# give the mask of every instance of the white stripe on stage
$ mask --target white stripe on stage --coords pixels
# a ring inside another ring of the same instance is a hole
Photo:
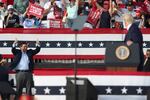
[[[81,75],[83,76],[78,76],[76,77],[83,78],[87,78],[91,81],[93,85],[103,85],[120,86],[124,85],[125,86],[150,86],[150,76],[142,76],[130,75],[132,76],[128,75]],[[59,76],[58,75],[54,76],[34,76],[35,84],[37,86],[65,86],[66,84],[66,77],[73,77],[71,76],[61,76],[63,75]]]
[[[147,97],[145,96],[129,95],[124,95],[126,96],[122,95],[124,96],[120,95],[122,96],[116,95],[98,95],[98,100],[147,100]],[[45,96],[41,95],[35,95],[35,100],[66,100],[66,96],[64,95],[60,95],[62,96],[59,95],[60,96],[55,95],[50,96],[48,95],[43,95]]]
[[[75,34],[21,34],[23,33],[17,34],[13,34],[9,33],[11,34],[0,34],[1,38],[0,40],[2,41],[3,40],[7,40],[7,41],[11,40],[15,40],[16,37],[18,40],[27,41],[36,41],[36,39],[39,39],[41,41],[49,40],[50,41],[58,41],[56,40],[63,41],[74,41],[75,39]],[[123,41],[125,36],[124,34],[77,34],[77,37],[78,41]],[[143,34],[143,40],[145,41],[149,41],[150,35],[148,34]]]
[[[98,98],[98,100],[147,100],[147,97],[145,96],[129,95],[124,95],[126,96],[122,95],[121,96],[117,95],[99,95]]]
[[[75,48],[42,48],[40,52],[41,53],[36,54],[39,55],[75,55]],[[105,55],[106,49],[107,48],[87,48],[89,49],[85,48],[77,48],[77,55],[88,55],[86,56],[91,55]],[[1,48],[1,54],[11,54],[12,56],[11,48]],[[149,48],[143,48],[144,54],[147,52],[145,51]],[[36,48],[32,48],[30,49],[34,49]]]
[[[36,39],[39,39],[41,41],[49,40],[50,41],[58,41],[56,40],[63,41],[74,41],[75,39],[75,34],[25,34],[19,33],[21,34],[0,34],[1,38],[0,40],[15,40],[16,37],[18,40],[27,41],[36,41]],[[124,40],[123,37],[123,35],[121,34],[77,34],[77,37],[78,41],[120,41]]]

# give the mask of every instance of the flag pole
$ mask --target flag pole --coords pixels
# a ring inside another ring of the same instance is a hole
[[[74,66],[74,100],[78,100],[78,95],[77,97],[78,93],[77,80],[77,63],[78,65],[77,60],[77,33],[80,31],[76,29],[74,30],[75,34],[75,53]]]

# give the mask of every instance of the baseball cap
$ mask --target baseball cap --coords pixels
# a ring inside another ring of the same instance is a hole
[[[141,13],[143,11],[141,7],[139,7],[135,9],[136,14],[137,13]]]
[[[11,9],[15,9],[13,7],[13,5],[8,5],[7,10]]]

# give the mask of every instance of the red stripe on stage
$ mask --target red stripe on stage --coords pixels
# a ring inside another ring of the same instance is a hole
[[[72,55],[36,55],[35,54],[34,59],[50,59],[48,60],[54,59],[52,60],[57,59],[55,60],[59,59],[58,60],[73,59],[86,59],[84,60],[88,59],[88,60],[92,59],[90,60],[94,59],[92,60],[97,59],[103,59],[106,57],[103,55],[76,55],[78,56]],[[13,55],[8,55],[4,54],[3,57],[4,58],[13,58]]]
[[[136,76],[150,76],[150,72],[144,72],[128,71],[106,71],[102,69],[98,69],[94,68],[96,69],[92,68],[94,69],[90,68],[79,68],[77,71],[77,75],[118,75],[129,76],[127,75]],[[34,74],[37,75],[45,76],[46,75],[57,75],[55,76],[59,75],[57,76],[62,75],[74,75],[74,69],[72,68],[48,68],[46,69],[38,69],[34,70]]]
[[[11,28],[7,29],[0,29],[0,34],[9,34],[7,33],[11,34],[9,33],[14,34],[20,33],[27,34],[122,34],[126,33],[125,30],[117,29],[103,29],[105,28],[97,29],[83,29],[82,31],[76,32],[78,31],[73,31],[70,29],[63,28],[55,29],[40,29],[42,28],[34,29],[23,29],[17,28],[19,29],[15,28]],[[149,29],[143,29],[141,30],[143,34],[150,34],[150,33]]]

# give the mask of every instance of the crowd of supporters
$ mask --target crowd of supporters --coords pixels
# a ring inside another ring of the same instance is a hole
[[[74,20],[79,16],[87,16],[87,19],[83,26],[86,28],[124,28],[124,23],[122,19],[123,14],[128,13],[129,13],[134,17],[135,21],[135,22],[139,27],[140,28],[149,28],[150,26],[150,1],[148,0],[85,0],[35,0],[0,0],[0,24],[1,22],[3,28],[41,28],[44,26],[42,25],[44,21],[53,21],[53,27],[59,27],[56,25],[61,24],[60,27],[64,28],[68,28],[72,27],[73,23],[75,22]],[[33,4],[44,9],[42,13],[42,17],[30,14],[29,13],[30,5]]]

